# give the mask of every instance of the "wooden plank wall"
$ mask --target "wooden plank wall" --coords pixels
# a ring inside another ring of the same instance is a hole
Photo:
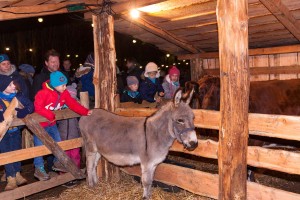
[[[278,74],[252,74],[250,78],[250,81],[258,81],[277,80],[281,80],[296,79],[300,78],[300,72],[298,69],[300,65],[300,52],[295,52],[297,53],[287,53],[277,54],[263,55],[259,55],[249,56],[249,65],[250,69],[253,68],[263,68],[282,67],[282,69],[289,67],[291,67],[290,68],[286,70],[290,70],[294,69],[294,71],[290,73]],[[208,59],[203,59],[203,69],[219,69],[219,58],[210,58]],[[295,73],[295,71],[299,71],[299,73]]]

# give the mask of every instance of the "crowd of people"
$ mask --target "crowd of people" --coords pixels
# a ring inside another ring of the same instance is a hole
[[[91,100],[94,101],[95,91],[93,83],[94,63],[94,54],[90,53],[87,57],[84,64],[77,69],[76,72],[71,70],[72,63],[69,58],[62,60],[62,67],[60,67],[60,55],[56,50],[52,49],[46,52],[42,69],[39,74],[35,74],[35,68],[28,64],[22,64],[17,68],[11,62],[7,54],[0,54],[0,122],[5,120],[3,114],[15,96],[22,104],[24,108],[16,108],[18,118],[23,118],[27,115],[35,112],[46,118],[46,122],[39,123],[53,139],[56,142],[80,137],[77,118],[62,120],[57,122],[53,111],[68,108],[81,115],[91,115],[92,111],[80,105],[77,98],[78,91],[87,91]],[[121,102],[132,102],[140,104],[144,101],[151,103],[158,103],[165,99],[172,99],[175,92],[180,86],[179,82],[180,72],[176,66],[172,66],[169,70],[167,75],[162,80],[156,63],[150,62],[145,66],[145,71],[142,71],[134,58],[128,58],[126,62],[127,72],[118,77],[118,90]],[[51,176],[51,172],[65,172],[67,171],[61,163],[52,155],[47,156],[47,168],[45,168],[43,156],[34,158],[34,177],[42,181],[49,180]],[[21,174],[21,162],[17,162],[5,165],[5,172],[0,181],[8,181],[5,190],[12,190],[28,182]],[[8,152],[21,149],[21,129],[25,127],[10,127],[0,142],[0,153]],[[80,169],[80,149],[76,148],[65,152]],[[34,135],[34,146],[40,146],[44,144],[38,137]],[[77,184],[73,181],[64,184],[70,187]]]

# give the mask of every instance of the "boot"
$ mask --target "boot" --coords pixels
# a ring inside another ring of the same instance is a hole
[[[41,167],[36,167],[35,170],[34,177],[35,177],[41,181],[45,181],[50,179],[50,177],[45,170],[43,166]]]
[[[6,190],[4,191],[12,190],[18,187],[17,185],[16,178],[14,177],[9,176],[8,178],[7,176],[7,184],[4,190]]]
[[[1,177],[0,183],[1,182],[6,182],[6,173],[4,171],[4,173]]]
[[[27,180],[19,173],[21,172],[17,172],[16,175],[16,181],[18,186],[22,185],[27,183]]]

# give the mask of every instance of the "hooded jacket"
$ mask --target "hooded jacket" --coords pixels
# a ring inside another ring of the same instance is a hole
[[[178,81],[178,85],[175,85],[170,79],[169,74],[167,75],[166,76],[162,85],[163,88],[165,92],[164,98],[167,99],[172,99],[176,91],[180,86],[179,87],[179,83]]]
[[[40,123],[43,127],[55,125],[56,124],[55,119],[55,114],[51,111],[57,110],[61,110],[64,106],[65,105],[75,112],[81,115],[87,115],[88,113],[88,109],[79,104],[76,100],[71,97],[70,93],[66,90],[64,92],[60,93],[50,86],[49,81],[49,80],[45,82],[44,82],[42,86],[42,90],[41,90],[36,94],[34,103],[35,111],[35,112],[48,119],[48,122],[42,122]]]

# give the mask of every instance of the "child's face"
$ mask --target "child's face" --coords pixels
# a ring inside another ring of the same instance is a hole
[[[154,72],[148,72],[148,73],[149,78],[153,78],[151,79],[156,78],[157,71],[152,71]]]
[[[54,88],[60,93],[64,92],[66,89],[66,84],[61,85]]]
[[[13,82],[14,81],[12,81],[3,92],[5,94],[9,94],[16,93],[16,88]]]
[[[134,92],[138,90],[138,84],[133,84],[128,86],[132,92],[133,90]]]
[[[173,82],[177,82],[178,80],[178,75],[176,74],[174,74],[170,76],[170,80]]]

